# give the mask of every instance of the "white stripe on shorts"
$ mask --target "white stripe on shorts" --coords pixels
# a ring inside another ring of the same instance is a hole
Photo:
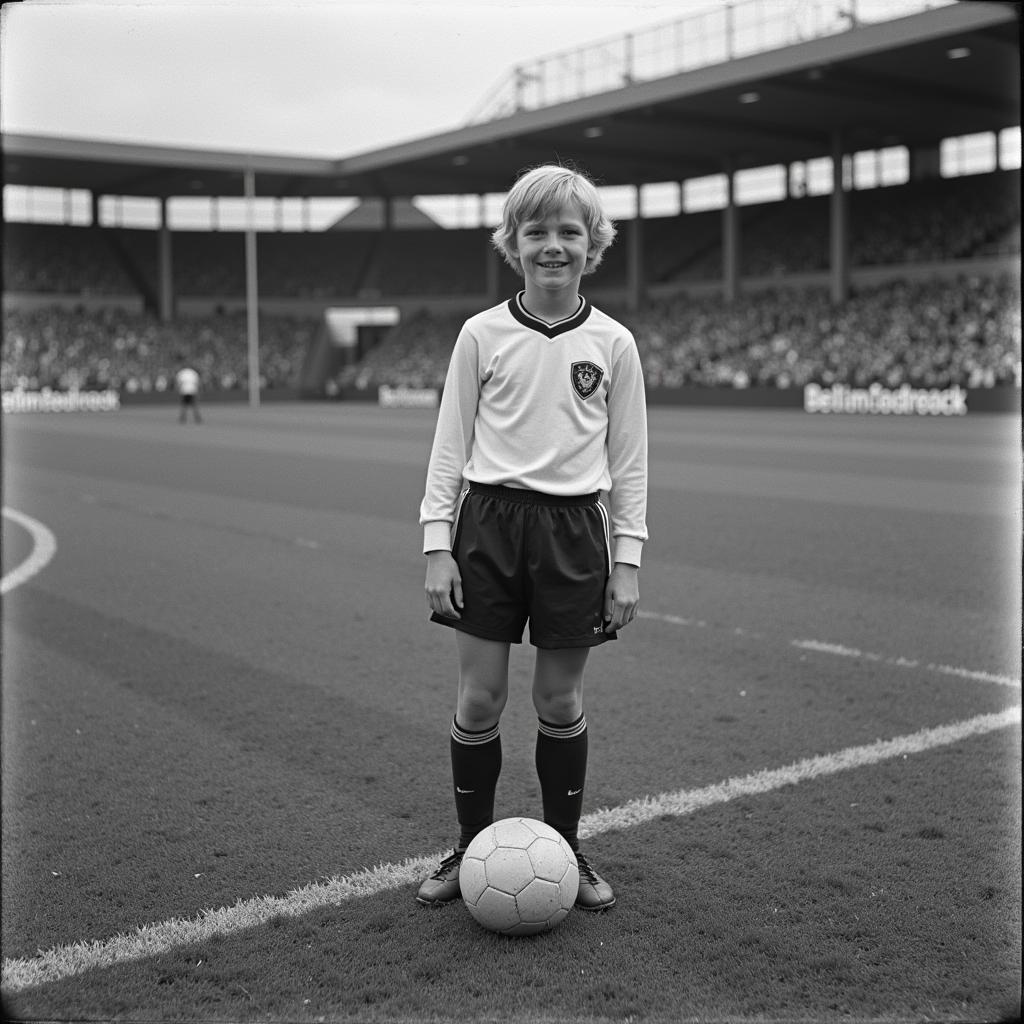
[[[461,492],[456,502],[450,534],[451,546],[453,553],[455,549],[455,540],[465,499],[469,492],[469,488],[464,488]]]
[[[605,545],[606,559],[606,571],[609,575],[613,564],[612,559],[612,555],[609,514],[605,506],[602,501],[598,500],[596,504],[602,516]]]

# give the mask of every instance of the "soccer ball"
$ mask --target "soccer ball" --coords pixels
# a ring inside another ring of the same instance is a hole
[[[567,841],[554,829],[541,821],[520,817],[503,819],[486,827],[469,844],[460,866],[459,879],[462,897],[473,918],[486,929],[508,935],[528,935],[552,929],[565,918],[574,904],[579,888],[579,872],[576,858]]]

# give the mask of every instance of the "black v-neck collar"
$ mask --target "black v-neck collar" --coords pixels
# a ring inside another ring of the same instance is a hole
[[[546,336],[550,339],[576,328],[586,321],[590,314],[592,307],[588,300],[581,296],[579,308],[569,316],[553,323],[548,323],[528,312],[522,304],[522,300],[525,292],[521,291],[509,301],[508,307],[511,314],[519,323]]]

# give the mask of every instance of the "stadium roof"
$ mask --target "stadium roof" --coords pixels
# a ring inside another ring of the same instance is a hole
[[[737,170],[831,155],[833,132],[842,132],[844,151],[935,145],[940,139],[1019,125],[1019,4],[960,3],[649,81],[336,160],[100,142],[92,140],[7,134],[3,137],[4,183],[90,190],[97,194],[155,196],[240,195],[245,169],[253,169],[257,194],[267,196],[396,196],[504,192],[518,169],[549,160],[575,161],[608,186],[673,181],[719,173],[728,165]]]

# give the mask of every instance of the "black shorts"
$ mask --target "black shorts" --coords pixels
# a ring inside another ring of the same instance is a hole
[[[611,566],[608,513],[596,494],[562,497],[502,486],[473,484],[461,497],[453,530],[453,553],[461,575],[464,601],[460,620],[432,613],[431,620],[482,638],[520,644],[527,620],[530,624],[530,642],[537,647],[550,649],[595,646],[617,637],[604,631],[604,593]]]

